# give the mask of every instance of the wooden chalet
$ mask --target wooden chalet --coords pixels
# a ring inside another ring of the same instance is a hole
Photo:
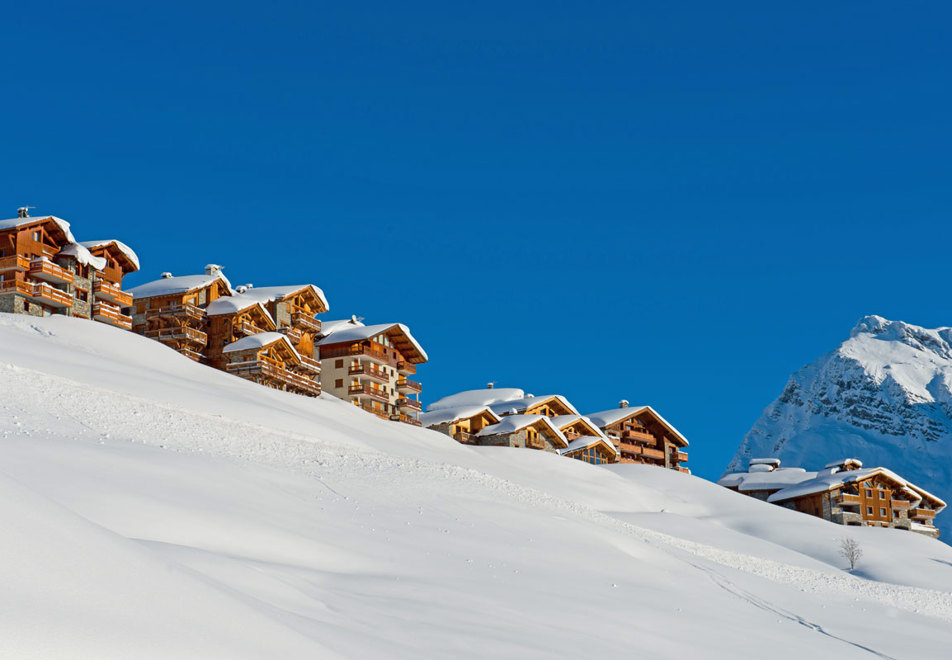
[[[320,336],[316,343],[321,364],[321,379],[323,390],[348,401],[382,418],[420,426],[419,414],[423,411],[419,398],[422,390],[421,384],[408,377],[416,373],[417,365],[427,361],[427,355],[405,325],[394,323],[367,326],[353,316],[350,320],[324,322]]]
[[[225,371],[245,379],[280,390],[311,396],[318,396],[321,392],[320,384],[313,378],[313,374],[286,335],[275,332],[263,332],[244,337],[223,347],[223,355],[226,361]]]
[[[724,475],[718,483],[728,488],[778,505],[825,519],[838,524],[889,527],[913,531],[938,539],[939,532],[934,525],[934,517],[946,507],[945,502],[883,467],[864,469],[858,459],[849,459],[830,463],[821,471],[811,472],[798,468],[781,468],[779,459],[752,459],[747,472]]]
[[[422,426],[441,432],[464,444],[478,444],[476,434],[484,428],[500,422],[501,418],[497,415],[487,406],[464,406],[453,408],[447,408],[425,413],[420,416]]]
[[[691,472],[684,464],[689,459],[685,449],[688,445],[687,439],[674,427],[649,406],[630,407],[628,402],[623,400],[617,408],[587,415],[610,439],[619,452],[621,462],[651,464],[687,473]]]
[[[122,310],[132,299],[121,287],[123,276],[139,269],[138,258],[130,248],[116,240],[78,243],[71,233],[69,223],[54,216],[30,217],[26,208],[18,210],[18,218],[0,221],[0,311],[38,316],[46,316],[55,314],[95,320],[126,329],[132,329],[132,319]]]
[[[507,415],[497,423],[484,427],[475,434],[475,444],[487,446],[498,446],[517,447],[542,450],[557,453],[569,445],[565,437],[548,416],[535,414],[521,415]]]
[[[220,266],[210,264],[205,267],[204,275],[173,276],[169,273],[163,273],[161,278],[133,288],[129,291],[133,296],[133,331],[161,342],[193,360],[202,361],[208,343],[206,307],[220,298],[232,295],[233,291]]]

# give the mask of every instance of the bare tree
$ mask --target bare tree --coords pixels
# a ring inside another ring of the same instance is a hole
[[[855,539],[848,537],[843,537],[840,542],[840,549],[839,553],[847,559],[850,565],[850,571],[854,570],[856,565],[863,554],[863,552],[859,544]]]

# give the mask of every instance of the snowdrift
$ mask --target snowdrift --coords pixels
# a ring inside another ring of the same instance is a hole
[[[465,447],[440,434],[378,419],[329,396],[312,399],[270,390],[192,362],[159,344],[101,324],[59,317],[40,319],[0,315],[0,516],[5,534],[0,535],[0,658],[399,658],[446,657],[761,658],[837,657],[946,658],[952,641],[952,547],[897,530],[849,529],[866,552],[854,576],[846,572],[836,544],[848,531],[841,527],[740,496],[697,478],[649,466],[593,466],[538,451]]]

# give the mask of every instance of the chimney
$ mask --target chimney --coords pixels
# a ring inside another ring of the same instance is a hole
[[[247,290],[247,286],[239,286],[235,288],[235,292],[239,294],[244,294]]]
[[[251,283],[246,283],[244,286],[245,289],[252,289],[254,285]]]
[[[624,399],[619,402],[619,408],[624,409],[629,407],[629,401]]]
[[[19,207],[17,210],[17,218],[25,218],[29,217],[29,211],[28,213],[30,207]]]
[[[207,264],[205,267],[205,274],[210,276],[215,275],[221,272],[224,267],[220,265],[214,264]]]
[[[487,384],[487,389],[491,389],[490,390],[494,388],[494,382],[490,382],[488,383]]]
[[[159,276],[163,279],[168,279],[173,277],[172,273],[168,272],[164,272]]]

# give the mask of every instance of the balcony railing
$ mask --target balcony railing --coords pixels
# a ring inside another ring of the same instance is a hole
[[[375,344],[368,346],[360,344],[349,344],[351,345],[321,347],[320,352],[320,356],[321,360],[330,358],[354,356],[364,356],[379,362],[395,367],[397,363],[394,358],[387,354],[382,347],[379,347]]]
[[[407,375],[413,375],[417,373],[417,369],[416,365],[404,360],[400,360],[396,362],[396,367],[400,374]]]
[[[34,284],[30,282],[15,280],[6,280],[0,283],[0,294],[5,294],[14,293],[28,297],[32,297]]]
[[[625,454],[640,455],[642,454],[643,447],[639,445],[635,445],[630,443],[621,442],[619,448],[621,452]]]
[[[908,511],[908,516],[911,518],[924,518],[931,519],[935,517],[936,513],[934,510],[918,507],[920,508],[910,508]]]
[[[191,321],[202,322],[205,318],[205,311],[197,306],[187,303],[174,304],[158,308],[146,310],[146,319],[159,318],[173,318],[185,319]]]
[[[422,411],[422,404],[417,400],[403,397],[405,398],[400,398],[397,402],[397,406],[401,408],[406,408],[417,411]]]
[[[98,302],[93,304],[93,319],[111,324],[131,331],[132,325],[132,317],[122,314],[120,308],[103,302]]]
[[[388,374],[379,368],[364,364],[359,364],[357,365],[353,365],[348,368],[348,374],[355,376],[366,376],[382,382],[389,382],[390,378],[389,374]]]
[[[124,307],[131,306],[133,298],[131,294],[122,291],[120,287],[114,284],[104,280],[96,280],[93,285],[93,295],[97,298],[109,301]]]
[[[456,440],[461,443],[466,444],[475,444],[476,437],[474,434],[463,431],[457,431],[451,436]]]
[[[236,334],[248,336],[264,333],[265,330],[248,321],[242,321],[236,325]]]
[[[371,398],[385,403],[389,403],[389,395],[383,390],[378,388],[374,388],[369,385],[350,385],[348,388],[348,394],[352,396],[367,396]]]
[[[533,438],[526,438],[526,445],[528,448],[539,449],[545,449],[545,442],[544,438],[540,437],[535,437]]]
[[[73,297],[69,294],[44,283],[34,283],[31,297],[36,301],[41,303],[63,308],[72,307],[73,303]]]
[[[303,333],[300,328],[289,326],[285,326],[278,329],[283,334],[295,345],[299,344],[303,337]]]
[[[679,462],[688,462],[688,454],[684,452],[678,451],[672,451],[671,456],[672,460]]]
[[[302,312],[292,312],[291,317],[291,321],[292,325],[298,327],[303,331],[317,334],[321,332],[322,326],[321,321],[306,313]]]
[[[44,258],[39,258],[31,260],[29,270],[31,277],[52,282],[71,284],[74,278],[73,273]]]
[[[186,341],[204,347],[207,343],[207,334],[194,328],[187,326],[179,326],[181,327],[160,328],[147,330],[145,336],[149,338],[164,342],[171,342]]]
[[[288,370],[270,361],[260,359],[229,363],[225,368],[228,372],[243,378],[258,381],[267,381],[262,384],[280,384],[294,391],[315,396],[319,395],[321,391],[320,384],[308,377]]]
[[[691,474],[691,472],[689,468],[679,466],[677,469],[680,472],[687,474]]]
[[[622,438],[651,443],[655,442],[656,438],[651,434],[645,431],[629,430],[624,430],[622,433]]]
[[[642,448],[642,455],[647,458],[664,461],[664,452],[662,451],[649,448]]]
[[[319,374],[321,371],[321,365],[319,361],[313,359],[303,355],[300,355],[301,363],[300,368],[305,371],[312,373]]]
[[[404,377],[398,378],[397,387],[400,392],[407,392],[422,393],[422,384]]]
[[[8,257],[0,258],[0,272],[13,271],[28,271],[30,268],[30,262],[27,258],[20,255],[14,255]]]
[[[859,495],[845,493],[841,493],[833,499],[834,505],[842,506],[861,505],[861,499]]]

